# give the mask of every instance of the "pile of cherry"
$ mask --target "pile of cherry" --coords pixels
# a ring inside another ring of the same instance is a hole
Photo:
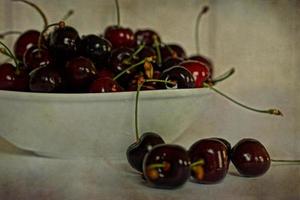
[[[102,35],[92,34],[81,36],[75,28],[66,24],[63,20],[49,25],[44,15],[37,6],[25,0],[12,0],[28,4],[39,11],[44,20],[44,28],[42,31],[34,30],[29,30],[22,33],[15,41],[13,51],[10,51],[5,44],[1,41],[1,52],[14,60],[14,64],[7,62],[0,64],[0,89],[5,90],[38,92],[57,93],[95,93],[129,91],[136,90],[138,84],[141,80],[148,79],[172,80],[178,84],[174,85],[158,84],[154,82],[149,82],[143,85],[142,89],[147,90],[173,88],[189,88],[202,87],[204,82],[208,82],[212,76],[212,62],[201,55],[188,57],[185,51],[180,45],[163,43],[158,33],[149,29],[138,30],[134,32],[129,28],[124,28],[120,24],[107,27]]]
[[[128,147],[127,152],[127,159],[131,166],[142,174],[148,185],[154,187],[170,189],[181,186],[189,180],[196,183],[207,184],[212,184],[217,183],[223,180],[228,172],[230,160],[242,176],[249,177],[254,177],[262,175],[269,169],[271,162],[270,156],[264,146],[257,140],[248,138],[240,140],[232,149],[230,144],[227,140],[220,138],[211,138],[201,139],[196,142],[187,150],[182,146],[171,144],[165,144],[164,140],[156,133],[148,132],[142,135],[137,141]]]

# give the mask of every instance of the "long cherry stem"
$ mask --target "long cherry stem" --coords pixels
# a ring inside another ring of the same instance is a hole
[[[296,163],[300,164],[300,160],[296,160],[284,159],[271,159],[272,162],[276,162],[287,163]]]
[[[146,62],[152,62],[153,58],[152,57],[148,57],[144,59],[139,62],[132,65],[121,72],[114,77],[113,80],[116,80],[126,73],[128,71],[135,68],[136,67],[140,65],[145,63]]]
[[[43,11],[35,4],[26,0],[11,0],[17,2],[21,2],[25,3],[29,5],[35,9],[37,10],[37,11],[41,16],[43,20],[44,24],[44,28],[46,28],[48,25],[48,21]]]
[[[206,5],[205,7],[203,7],[201,11],[198,15],[196,20],[195,31],[195,37],[196,53],[199,54],[200,52],[199,34],[199,30],[200,22],[202,17],[209,9],[208,5],[207,7]]]
[[[153,37],[154,41],[154,45],[156,50],[157,55],[157,59],[158,65],[161,65],[162,63],[162,59],[160,47],[161,44],[158,40],[157,36],[155,34]]]
[[[213,84],[213,85],[226,79],[233,75],[235,73],[235,69],[233,68],[230,69],[223,74],[211,80],[210,83]]]
[[[212,90],[220,95],[224,97],[230,101],[246,109],[256,112],[270,114],[274,115],[283,116],[282,112],[280,110],[276,109],[268,109],[266,110],[258,109],[251,107],[245,105],[239,102],[225,94],[215,88],[209,84],[205,83],[203,83],[203,86]]]
[[[136,93],[135,104],[135,125],[136,141],[140,140],[139,139],[139,137],[140,133],[139,135],[138,120],[138,111],[139,97],[142,86],[143,88],[144,83],[149,82],[158,82],[165,83],[174,84],[173,82],[169,81],[162,80],[156,79],[145,79],[143,82],[139,83],[138,84]]]
[[[119,4],[118,0],[115,0],[115,3],[117,15],[117,26],[120,27],[120,11]]]
[[[130,64],[131,60],[136,57],[136,55],[140,52],[145,48],[145,44],[141,44],[143,45],[140,45],[138,49],[128,58],[123,61],[124,64]]]

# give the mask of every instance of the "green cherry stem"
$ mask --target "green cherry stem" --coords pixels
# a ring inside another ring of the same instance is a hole
[[[70,10],[65,14],[61,20],[61,21],[65,21],[71,17],[74,13],[74,10],[70,9],[72,10]]]
[[[258,109],[251,107],[245,105],[239,102],[225,94],[220,91],[209,84],[205,83],[203,83],[203,86],[210,89],[211,90],[215,92],[224,97],[230,101],[244,108],[255,112],[262,113],[270,114],[279,116],[283,116],[282,112],[280,110],[276,109],[268,109],[266,110]]]
[[[271,159],[272,162],[289,163],[300,164],[300,160],[296,160],[282,159]]]
[[[160,46],[161,45],[159,41],[158,40],[157,36],[155,34],[153,37],[154,41],[154,45],[156,50],[157,56],[157,60],[159,65],[163,64],[162,63],[162,60]]]
[[[148,166],[147,165],[147,169],[152,169],[163,168],[167,165],[164,163],[154,163],[152,164]]]
[[[35,4],[26,0],[11,0],[17,2],[22,2],[29,5],[35,9],[36,9],[36,10],[41,16],[43,20],[44,24],[44,28],[46,28],[48,26],[48,22],[47,18],[42,10]]]
[[[19,65],[20,61],[16,58],[7,46],[1,41],[0,40],[0,44],[5,48],[1,48],[0,51],[2,53],[12,59],[13,59],[16,67],[17,71],[19,70]]]
[[[119,4],[118,0],[115,0],[115,3],[117,15],[117,26],[120,27],[120,11]]]
[[[235,69],[233,68],[230,69],[223,74],[211,80],[210,83],[214,85],[217,83],[222,81],[225,80],[231,76],[235,73]]]
[[[190,167],[193,167],[199,165],[204,165],[205,164],[204,159],[199,159],[199,160],[191,164]]]
[[[140,52],[145,48],[145,44],[141,44],[143,45],[140,45],[138,49],[128,58],[123,61],[124,64],[130,64],[131,60],[136,57],[136,55]]]
[[[135,104],[135,127],[136,137],[136,141],[140,140],[139,139],[139,137],[140,133],[139,135],[138,120],[138,113],[139,97],[141,89],[142,88],[144,83],[149,82],[158,82],[165,83],[174,84],[173,82],[169,81],[162,80],[156,79],[145,79],[143,82],[139,83],[138,84],[136,93]]]
[[[207,6],[203,7],[201,11],[198,15],[196,19],[195,32],[195,37],[196,49],[196,53],[198,54],[200,53],[199,32],[199,28],[201,19],[204,14],[208,12],[207,11],[210,9],[208,8],[210,7]]]
[[[128,71],[135,68],[136,67],[140,65],[145,63],[146,62],[152,62],[153,58],[152,57],[148,57],[144,59],[139,62],[132,65],[124,70],[118,74],[113,78],[114,81],[121,77],[123,75]]]

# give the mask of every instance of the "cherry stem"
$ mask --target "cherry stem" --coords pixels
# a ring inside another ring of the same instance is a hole
[[[116,80],[126,73],[128,71],[135,68],[136,67],[140,65],[145,63],[146,62],[152,62],[153,58],[152,57],[148,57],[144,59],[139,62],[132,65],[121,72],[114,77],[113,80]]]
[[[115,4],[117,13],[117,26],[120,27],[120,11],[119,4],[118,0],[115,0]]]
[[[230,101],[246,109],[256,112],[270,114],[274,115],[283,116],[282,112],[281,111],[277,109],[273,109],[273,108],[271,109],[263,110],[250,107],[243,104],[237,101],[225,94],[215,88],[209,84],[205,83],[203,83],[203,86],[212,90],[220,95],[224,97]]]
[[[211,80],[210,83],[214,85],[217,83],[227,79],[228,78],[235,73],[235,69],[233,68],[230,69],[223,74]]]
[[[13,54],[7,46],[1,41],[0,42],[0,43],[4,48],[0,50],[1,52],[2,53],[7,56],[14,60],[17,70],[19,70],[19,64],[20,62],[18,60]]]
[[[61,28],[65,26],[65,23],[63,21],[59,21],[61,22],[51,24],[46,26],[42,32],[40,33],[38,41],[38,49],[41,50],[42,45],[42,41],[45,34],[47,30],[51,27],[55,26],[59,26]]]
[[[130,64],[131,60],[136,57],[137,54],[144,49],[145,45],[146,44],[141,44],[143,45],[140,45],[138,49],[128,58],[123,61],[124,64]]]
[[[165,83],[174,84],[173,82],[164,80],[154,79],[145,79],[140,83],[138,83],[136,95],[135,104],[135,125],[136,137],[136,141],[140,140],[139,139],[139,135],[138,120],[138,109],[139,97],[142,86],[143,88],[144,83],[149,82],[158,82]]]
[[[204,163],[204,159],[199,159],[199,160],[191,164],[190,167],[193,167],[199,165],[204,165],[205,161]]]
[[[23,33],[19,31],[5,31],[7,32],[0,33],[0,39],[6,38],[5,37],[5,36],[14,34],[18,34],[19,35]]]
[[[163,168],[167,165],[164,163],[152,163],[154,164],[149,164],[151,165],[147,166],[147,169],[154,169],[159,168]]]
[[[200,53],[200,49],[199,34],[199,28],[201,19],[204,14],[207,13],[208,9],[209,11],[209,7],[208,6],[204,6],[201,11],[198,15],[196,20],[195,31],[195,35],[196,49],[196,53],[198,54]]]
[[[158,40],[157,36],[155,34],[153,37],[154,41],[154,45],[156,50],[158,63],[160,66],[162,63],[162,59],[161,55],[160,46],[161,45],[159,41]]]
[[[281,159],[271,159],[272,162],[276,162],[289,163],[299,163],[300,165],[300,160],[295,160]]]
[[[48,21],[43,11],[35,4],[26,0],[11,0],[17,2],[22,2],[27,4],[31,6],[32,7],[37,10],[37,11],[41,16],[44,22],[44,27],[45,29],[48,25]]]
[[[70,9],[72,10],[70,10],[65,14],[61,20],[61,21],[65,21],[71,17],[74,13],[74,10]]]

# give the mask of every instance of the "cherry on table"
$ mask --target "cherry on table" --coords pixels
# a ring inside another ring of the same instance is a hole
[[[170,144],[159,144],[154,146],[150,152],[146,154],[143,163],[143,174],[145,178],[146,182],[149,186],[158,188],[167,189],[171,189],[179,187],[183,185],[188,179],[190,175],[190,160],[187,151],[182,147],[178,145]]]
[[[245,138],[241,140],[232,148],[231,156],[231,160],[234,165],[238,171],[242,176],[251,177],[261,176],[262,175],[266,173],[270,167],[271,161],[270,156],[265,147],[258,140],[250,138]]]
[[[226,145],[218,139],[208,138],[206,139],[201,139],[196,142],[189,148],[188,152],[190,157],[191,163],[191,175],[194,181],[198,183],[211,184],[219,182],[224,179],[227,173],[229,164],[228,150]]]
[[[151,132],[147,132],[143,134],[142,134],[140,138],[135,142],[128,147],[126,153],[127,159],[130,165],[135,169],[140,172],[143,172],[143,160],[146,154],[155,146],[159,144],[163,144],[165,143],[163,139],[156,133]]]

